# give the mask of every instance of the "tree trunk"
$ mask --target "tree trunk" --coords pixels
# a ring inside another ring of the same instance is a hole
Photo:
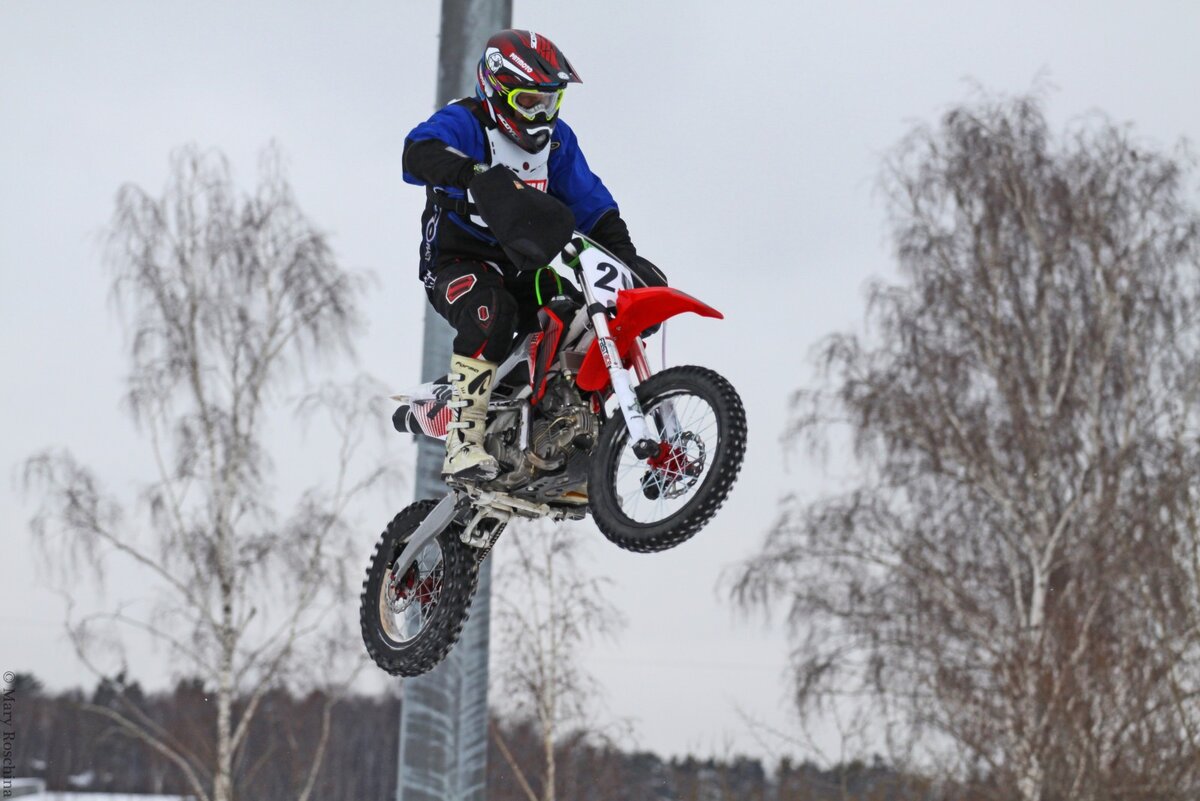
[[[217,721],[217,758],[214,779],[213,801],[232,801],[233,796],[232,783],[232,724],[231,720],[233,687],[232,686],[232,671],[230,661],[225,659],[221,667],[220,683],[217,695],[218,710]]]
[[[227,578],[220,582],[222,605],[221,628],[219,633],[221,653],[218,680],[217,701],[218,705],[217,726],[217,757],[214,775],[213,801],[233,801],[232,774],[233,746],[232,708],[234,697],[233,664],[236,646],[236,638],[233,616],[233,586]],[[223,547],[220,557],[227,567],[231,563],[231,557]]]
[[[553,728],[543,728],[543,746],[545,762],[545,776],[542,797],[543,801],[555,801],[556,769]]]

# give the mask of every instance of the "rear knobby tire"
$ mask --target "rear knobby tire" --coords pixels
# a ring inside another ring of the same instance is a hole
[[[364,644],[369,655],[380,668],[392,675],[416,676],[430,671],[442,661],[457,640],[468,617],[478,578],[478,566],[473,551],[458,538],[462,526],[452,523],[436,539],[442,558],[441,593],[418,633],[407,641],[398,640],[388,633],[381,618],[380,598],[391,567],[410,537],[436,504],[434,500],[422,500],[409,505],[391,521],[378,542],[366,573],[360,604],[360,623]]]
[[[607,539],[624,549],[637,552],[657,552],[677,546],[694,536],[716,513],[728,496],[742,465],[746,448],[747,428],[744,406],[734,387],[714,370],[696,366],[682,366],[668,369],[654,375],[637,387],[638,402],[647,410],[663,399],[675,395],[692,395],[703,399],[714,412],[718,430],[716,446],[711,465],[702,483],[691,491],[685,504],[666,519],[645,523],[634,520],[622,509],[615,481],[616,468],[629,444],[629,434],[624,420],[618,411],[605,425],[590,463],[588,488],[590,508],[598,527]]]

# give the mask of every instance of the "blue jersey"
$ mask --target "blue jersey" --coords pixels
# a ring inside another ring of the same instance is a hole
[[[600,217],[610,210],[619,210],[616,202],[601,180],[590,169],[573,132],[566,122],[558,119],[545,153],[529,154],[510,144],[496,131],[489,132],[467,106],[461,103],[453,103],[439,110],[409,133],[407,141],[439,140],[477,162],[488,164],[505,163],[529,184],[547,192],[567,205],[574,214],[578,230],[588,234]],[[479,218],[466,219],[454,211],[446,215],[457,226],[480,240],[494,244],[495,240]],[[437,187],[452,197],[462,198],[465,191],[456,187]],[[402,178],[408,183],[422,186],[425,182],[405,171]]]

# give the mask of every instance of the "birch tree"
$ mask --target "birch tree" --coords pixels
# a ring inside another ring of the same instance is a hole
[[[951,108],[937,126],[917,128],[889,159],[884,179],[902,280],[870,290],[870,336],[833,335],[820,349],[826,384],[796,393],[793,437],[814,446],[832,430],[848,431],[859,470],[853,488],[812,502],[790,499],[760,555],[744,566],[737,589],[744,601],[787,604],[796,641],[796,698],[805,711],[833,703],[866,703],[893,742],[924,744],[922,764],[978,779],[977,790],[1000,800],[1188,798],[1200,793],[1200,539],[1197,528],[1200,386],[1200,223],[1189,194],[1196,179],[1186,152],[1163,153],[1136,140],[1130,130],[1093,116],[1055,137],[1035,98],[985,99]]]
[[[597,730],[592,717],[599,686],[581,661],[581,649],[594,637],[611,635],[624,623],[620,612],[606,597],[607,580],[588,574],[578,562],[578,534],[561,525],[516,525],[507,532],[499,545],[510,557],[497,572],[492,613],[503,661],[495,670],[502,710],[515,719],[531,721],[540,741],[536,774],[530,760],[520,760],[506,740],[500,727],[493,722],[493,738],[528,801],[554,801],[559,783],[558,760],[569,739],[580,743]]]
[[[380,468],[359,472],[353,454],[367,427],[355,393],[328,388],[312,394],[303,407],[328,414],[341,446],[320,460],[329,484],[305,493],[290,515],[277,514],[272,504],[272,462],[264,436],[269,417],[277,416],[303,371],[320,358],[349,354],[359,312],[360,281],[337,265],[326,239],[300,211],[274,149],[264,151],[256,192],[240,197],[224,156],[187,147],[173,155],[168,185],[158,198],[131,184],[120,189],[107,239],[113,294],[128,326],[130,369],[126,402],[153,460],[155,475],[129,509],[105,491],[96,475],[67,452],[46,452],[28,460],[25,476],[44,501],[33,525],[46,547],[77,572],[121,560],[146,581],[154,603],[149,609],[124,604],[109,611],[74,615],[69,627],[80,658],[102,676],[125,669],[120,651],[105,650],[131,632],[149,637],[168,648],[181,675],[195,676],[216,708],[215,729],[203,747],[189,747],[117,691],[110,702],[86,707],[127,735],[141,741],[174,767],[198,801],[230,801],[235,795],[238,759],[246,752],[252,722],[267,691],[292,678],[322,684],[331,699],[346,675],[326,672],[328,643],[323,639],[349,591],[347,567],[354,564],[344,519],[348,504],[382,476]],[[301,801],[308,798],[327,743],[327,725],[294,792]],[[345,636],[336,650],[357,655],[353,637]]]

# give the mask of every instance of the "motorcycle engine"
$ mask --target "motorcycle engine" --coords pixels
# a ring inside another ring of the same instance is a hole
[[[548,382],[546,392],[539,405],[543,413],[534,419],[530,441],[530,448],[537,457],[547,463],[564,463],[576,453],[590,451],[597,440],[599,432],[599,422],[574,385],[558,374]]]
[[[512,466],[488,485],[510,489],[523,487],[536,477],[540,471],[559,471],[577,454],[589,452],[598,440],[600,421],[580,395],[574,384],[559,373],[548,380],[544,396],[534,409],[527,450],[523,452],[518,442],[519,424],[511,426],[489,437],[488,448],[506,467]]]

